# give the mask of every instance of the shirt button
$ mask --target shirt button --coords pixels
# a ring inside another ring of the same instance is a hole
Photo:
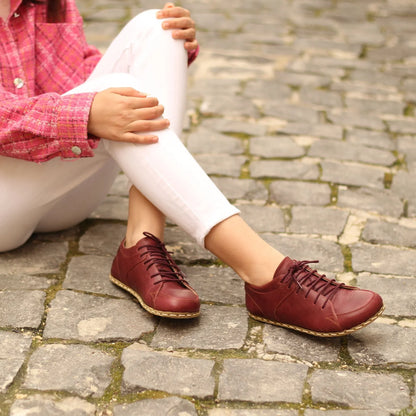
[[[14,82],[15,87],[19,89],[23,87],[24,85],[24,81],[20,78],[15,78],[13,82]]]
[[[72,152],[76,155],[80,155],[82,152],[80,148],[81,147],[75,146],[74,145],[71,149]]]
[[[19,13],[15,12],[13,15],[14,18],[17,18],[21,15]]]

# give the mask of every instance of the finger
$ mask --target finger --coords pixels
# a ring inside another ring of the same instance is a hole
[[[113,93],[125,96],[134,97],[140,97],[142,98],[147,96],[149,94],[142,92],[130,87],[114,87],[116,88],[111,88],[107,89],[107,91]]]
[[[157,119],[162,116],[164,111],[164,107],[160,105],[160,106],[138,109],[134,111],[134,117],[133,121],[140,120],[153,120]]]
[[[190,17],[190,13],[188,10],[181,7],[171,7],[173,8],[168,8],[160,10],[156,14],[158,18],[171,18],[186,17]]]
[[[175,39],[180,39],[192,42],[195,38],[196,33],[195,29],[191,28],[189,29],[180,30],[176,30],[172,33],[172,37]]]
[[[128,129],[129,132],[138,133],[146,133],[150,132],[163,130],[169,127],[170,123],[168,119],[160,119],[156,120],[137,120],[129,124]]]
[[[174,18],[164,21],[162,24],[163,29],[185,29],[192,28],[196,27],[194,22],[191,18],[187,17],[181,17],[179,18]]]
[[[186,41],[184,45],[185,49],[190,52],[191,52],[197,49],[198,47],[198,42],[195,38],[193,41]]]
[[[158,106],[159,103],[156,97],[129,97],[129,98],[127,102],[128,108],[133,109],[147,108],[154,107]]]
[[[117,141],[121,141],[130,143],[141,144],[150,144],[157,143],[159,138],[155,135],[149,134],[137,134],[132,132],[128,132],[121,136]]]
[[[163,9],[175,7],[174,4],[175,3],[169,2],[168,2],[164,5]]]

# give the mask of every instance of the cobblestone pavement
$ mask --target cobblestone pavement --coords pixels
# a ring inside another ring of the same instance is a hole
[[[126,226],[126,177],[120,175],[106,201],[82,225],[58,234],[35,235],[22,249],[0,255],[0,415],[81,415],[318,416],[378,416],[415,414],[416,346],[416,120],[416,5],[414,0],[183,0],[181,4],[189,8],[198,24],[202,53],[190,70],[189,108],[183,140],[231,201],[239,205],[246,220],[270,242],[285,253],[299,259],[320,259],[320,270],[340,280],[378,291],[385,298],[385,315],[375,323],[347,338],[322,340],[254,322],[245,313],[242,283],[231,270],[222,266],[212,255],[196,247],[184,233],[169,223],[166,241],[203,300],[200,320],[174,322],[152,317],[107,280],[110,263]],[[143,8],[162,6],[161,1],[105,0],[79,0],[89,40],[104,49],[124,22]]]

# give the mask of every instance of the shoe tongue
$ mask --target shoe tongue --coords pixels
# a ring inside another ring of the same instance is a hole
[[[294,261],[289,257],[285,257],[279,265],[276,270],[274,276],[274,278],[277,278],[279,276],[285,275],[290,267],[294,264]]]

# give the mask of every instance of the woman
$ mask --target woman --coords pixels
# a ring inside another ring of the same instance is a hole
[[[0,96],[0,194],[3,199],[0,209],[0,251],[7,251],[24,244],[33,232],[52,232],[72,226],[86,218],[105,196],[118,171],[122,169],[131,181],[127,230],[113,263],[110,280],[134,295],[145,309],[156,315],[174,318],[191,318],[199,315],[199,298],[166,250],[163,241],[165,214],[182,227],[202,245],[234,269],[245,282],[247,308],[252,318],[319,336],[337,336],[352,332],[372,322],[383,310],[382,300],[377,294],[337,283],[309,268],[306,261],[300,262],[286,257],[262,240],[240,217],[237,209],[230,204],[187,151],[178,138],[184,113],[187,65],[196,57],[198,50],[193,19],[188,11],[168,2],[161,11],[152,10],[139,14],[119,34],[103,56],[86,42],[82,29],[82,20],[73,1],[0,0],[1,77]]]

